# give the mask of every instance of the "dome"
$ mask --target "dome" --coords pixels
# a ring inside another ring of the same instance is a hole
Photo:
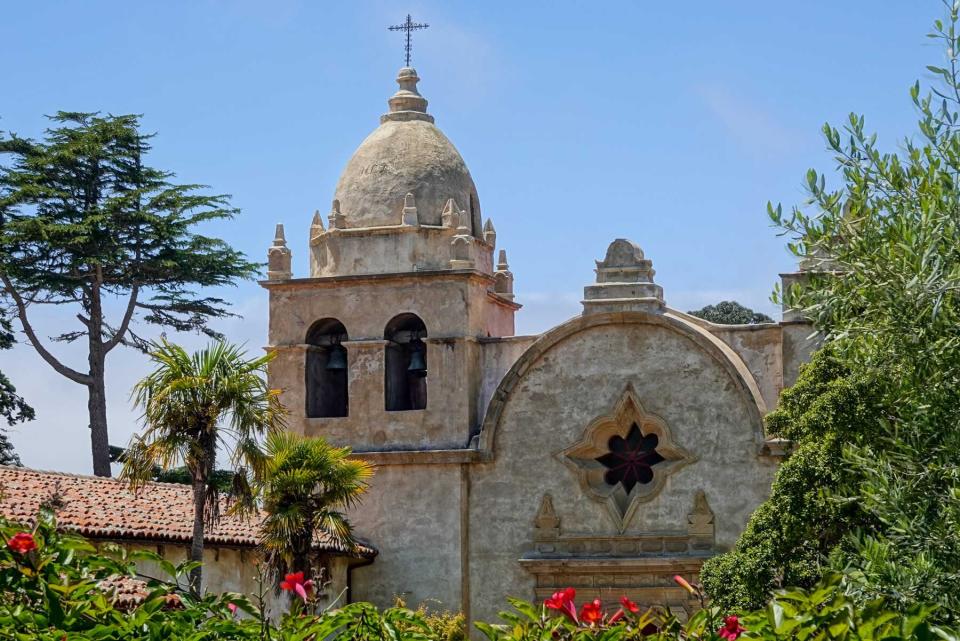
[[[400,89],[389,101],[390,111],[381,117],[381,124],[361,144],[348,162],[338,182],[335,195],[348,228],[400,225],[406,193],[413,194],[420,224],[440,226],[442,210],[451,197],[460,209],[469,212],[468,226],[475,237],[481,234],[479,200],[473,180],[461,155],[450,141],[434,124],[433,117],[426,113],[427,101],[417,92],[416,85],[419,79],[414,69],[407,67],[401,69],[397,79]]]

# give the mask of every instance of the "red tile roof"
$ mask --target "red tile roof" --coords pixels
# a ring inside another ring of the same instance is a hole
[[[41,504],[55,495],[60,497],[63,506],[57,512],[58,526],[67,531],[98,539],[189,543],[192,537],[193,507],[191,486],[181,484],[151,482],[134,494],[127,484],[114,479],[33,470],[0,465],[0,517],[23,523],[32,523]],[[205,539],[206,544],[245,547],[256,547],[260,516],[246,517],[231,516],[224,512],[217,526],[206,528]],[[345,548],[325,535],[321,535],[316,545],[324,551],[346,553]],[[356,553],[361,556],[374,556],[377,552],[369,545],[362,545]]]

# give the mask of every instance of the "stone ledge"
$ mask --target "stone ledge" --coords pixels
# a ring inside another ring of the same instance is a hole
[[[417,279],[445,277],[454,279],[465,276],[493,284],[495,280],[492,275],[476,269],[445,269],[441,270],[431,270],[367,274],[356,274],[333,276],[298,278],[294,278],[283,280],[262,280],[257,282],[266,289],[289,288],[320,285],[329,286],[336,286],[342,283],[367,281]]]
[[[480,460],[480,453],[474,449],[455,449],[451,450],[403,450],[381,451],[354,451],[351,456],[378,466],[407,465],[456,465],[472,463]]]

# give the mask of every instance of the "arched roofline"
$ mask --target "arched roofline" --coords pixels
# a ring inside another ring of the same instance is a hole
[[[703,328],[668,309],[663,313],[652,313],[641,311],[596,313],[575,317],[542,334],[520,357],[502,379],[490,400],[478,438],[478,449],[484,459],[491,460],[495,457],[496,437],[504,411],[518,384],[538,360],[557,345],[579,333],[595,327],[635,324],[660,326],[675,332],[689,339],[720,364],[738,387],[751,401],[750,408],[755,428],[755,437],[759,447],[764,442],[763,419],[767,409],[756,381],[740,356],[725,343]]]

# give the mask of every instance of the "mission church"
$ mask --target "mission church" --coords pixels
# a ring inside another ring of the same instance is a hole
[[[809,354],[809,326],[787,314],[783,323],[718,326],[668,307],[650,259],[634,241],[620,238],[597,250],[596,279],[584,287],[582,314],[536,336],[515,336],[514,319],[522,304],[514,297],[514,276],[464,160],[428,111],[415,68],[401,68],[388,110],[348,161],[336,187],[328,216],[314,215],[309,236],[310,274],[294,275],[282,224],[268,252],[269,349],[278,352],[268,376],[291,414],[288,429],[350,447],[377,468],[364,502],[349,515],[357,533],[379,550],[374,561],[352,567],[349,578],[351,599],[389,605],[397,597],[463,611],[469,619],[494,620],[507,595],[539,600],[569,585],[585,598],[617,599],[622,593],[645,605],[661,604],[687,613],[697,606],[671,579],[675,573],[695,579],[703,560],[732,546],[754,509],[767,495],[785,444],[765,436],[763,419]],[[787,285],[803,275],[781,275]]]

